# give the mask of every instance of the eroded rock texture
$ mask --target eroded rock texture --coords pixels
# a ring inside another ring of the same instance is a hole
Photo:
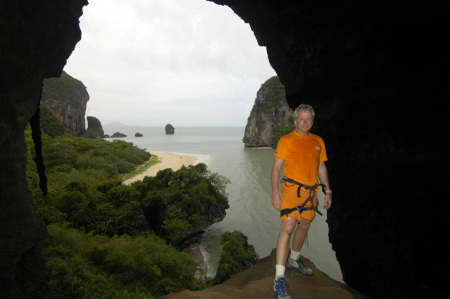
[[[0,125],[1,136],[0,141],[0,224],[0,298],[44,298],[50,296],[44,276],[44,258],[41,247],[41,241],[48,236],[43,222],[35,213],[31,193],[28,187],[25,175],[27,153],[24,135],[24,129],[38,106],[43,79],[60,75],[68,57],[81,37],[78,20],[82,13],[82,6],[88,3],[84,0],[60,1],[53,0],[31,1],[18,1],[0,0],[0,7]]]
[[[444,240],[446,233],[446,185],[440,186],[447,158],[444,152],[445,110],[441,105],[448,100],[448,92],[442,92],[448,83],[446,72],[448,28],[445,23],[446,10],[436,4],[390,3],[385,6],[378,2],[352,1],[335,1],[327,5],[314,1],[295,1],[290,3],[272,0],[213,0],[219,4],[227,4],[245,21],[249,23],[260,45],[266,46],[270,62],[286,88],[287,100],[292,109],[302,102],[312,104],[316,109],[317,115],[314,132],[325,138],[330,160],[328,164],[334,195],[333,207],[328,213],[330,239],[341,266],[345,282],[354,288],[375,298],[400,298],[433,297],[447,281],[448,246]],[[42,222],[35,213],[25,176],[26,152],[23,131],[37,107],[43,79],[60,75],[68,57],[81,37],[78,22],[85,0],[56,1],[0,0],[0,130],[0,166],[0,298],[30,298],[49,297],[44,275],[41,241],[47,234]]]
[[[249,23],[260,45],[267,47],[270,62],[285,86],[289,105],[294,109],[301,103],[308,103],[315,107],[317,116],[313,131],[325,139],[329,158],[328,167],[331,179],[334,201],[332,209],[328,211],[329,236],[342,270],[345,282],[354,288],[375,298],[407,298],[436,295],[448,277],[444,268],[448,247],[438,231],[449,225],[444,222],[446,211],[438,206],[444,205],[445,192],[438,193],[440,177],[446,157],[442,143],[445,138],[445,116],[441,106],[448,97],[448,92],[443,92],[447,79],[445,44],[448,40],[448,26],[444,25],[443,7],[412,3],[383,5],[378,2],[350,1],[321,4],[316,1],[295,1],[287,6],[275,1],[211,0],[216,3],[230,6],[244,21]]]
[[[87,103],[89,100],[89,95],[86,88],[82,82],[72,77],[63,71],[60,77],[45,79],[43,85],[41,101],[47,104],[47,105],[62,124],[69,129],[74,136],[81,136],[85,131],[85,115]]]
[[[247,121],[247,124],[245,128],[243,140],[245,147],[276,147],[276,142],[273,140],[277,132],[277,128],[281,126],[292,129],[294,127],[293,120],[293,110],[289,108],[285,94],[285,89],[276,75],[265,82],[258,91],[255,101]]]

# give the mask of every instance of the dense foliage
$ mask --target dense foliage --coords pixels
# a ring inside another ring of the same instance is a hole
[[[82,82],[72,77],[63,71],[60,77],[44,79],[42,93],[42,99],[56,99],[60,101],[65,103],[69,103],[73,107],[77,107],[79,104],[79,95],[82,90],[86,92],[86,88]]]
[[[148,226],[142,211],[141,205],[139,201],[139,193],[133,188],[123,185],[119,180],[112,180],[96,182],[90,182],[80,179],[71,181],[58,190],[52,190],[44,197],[39,190],[35,190],[33,195],[37,206],[37,211],[47,224],[63,224],[67,222],[70,227],[79,229],[80,231],[109,236],[128,234],[129,235],[138,235],[142,232],[147,230]]]
[[[205,287],[204,283],[194,277],[198,267],[191,258],[168,245],[161,239],[153,234],[145,236],[132,237],[125,235],[110,238],[102,235],[88,234],[63,226],[49,225],[48,229],[52,238],[46,241],[44,245],[47,257],[47,273],[49,277],[50,287],[69,298],[115,298],[119,299],[134,298],[158,298],[166,293],[188,289],[196,290]]]
[[[70,130],[64,127],[59,120],[55,117],[54,117],[53,113],[50,109],[45,103],[41,102],[40,105],[40,118],[41,130],[51,137],[53,138],[57,136],[67,135],[71,135],[71,134]]]
[[[275,149],[277,146],[278,142],[282,136],[283,136],[290,133],[295,130],[295,125],[288,127],[282,125],[278,125],[274,133],[271,146]],[[293,124],[293,119],[292,122]]]
[[[71,180],[76,180],[80,178],[89,181],[106,180],[110,178],[116,178],[131,171],[144,162],[149,160],[150,155],[147,151],[137,148],[133,144],[118,140],[110,142],[103,140],[94,140],[86,138],[80,138],[67,135],[58,136],[52,138],[44,132],[42,135],[43,151],[44,160],[47,172],[49,188],[58,189],[62,187]],[[28,163],[27,176],[30,186],[34,187],[38,185],[35,165]],[[29,153],[29,161],[35,155],[33,141],[31,135],[31,131],[28,127],[25,132]]]
[[[111,142],[71,136],[66,130],[59,130],[57,123],[47,119],[53,117],[52,113],[45,112],[41,123],[42,135],[42,150],[48,178],[48,193],[44,196],[39,187],[39,179],[33,159],[34,147],[29,126],[24,132],[29,150],[27,176],[38,214],[44,219],[51,237],[43,243],[47,258],[47,275],[51,289],[70,298],[157,298],[170,292],[176,292],[186,289],[196,290],[204,288],[211,284],[211,280],[203,280],[200,268],[192,259],[179,251],[191,237],[208,226],[222,219],[228,206],[226,187],[228,179],[216,173],[212,173],[202,163],[175,171],[168,169],[162,170],[154,177],[148,177],[131,185],[123,185],[121,177],[150,159],[150,154],[130,143],[115,140]],[[230,257],[243,267],[229,266],[229,260],[222,258],[220,277],[228,277],[252,263],[249,247],[244,236],[235,236],[236,232],[226,241],[221,240]]]
[[[285,88],[283,84],[280,81],[278,76],[274,76],[269,79],[263,84],[265,92],[269,93],[264,97],[266,98],[266,102],[263,108],[265,112],[270,112],[274,106],[279,106],[281,102],[286,101],[286,97]]]
[[[227,196],[225,189],[228,179],[216,173],[211,173],[203,162],[194,166],[183,167],[177,171],[166,169],[158,172],[157,177],[147,177],[133,184],[133,186],[140,192],[145,216],[151,228],[159,235],[163,237],[171,244],[178,247],[182,247],[184,242],[194,235],[225,216],[225,209],[229,208]]]
[[[238,231],[231,232],[226,232],[221,235],[220,240],[222,247],[222,252],[214,283],[218,284],[228,279],[233,275],[251,267],[259,261],[259,257],[255,251],[254,246],[248,244],[247,237]]]

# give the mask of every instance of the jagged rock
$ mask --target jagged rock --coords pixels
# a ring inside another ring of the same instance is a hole
[[[124,134],[119,132],[116,132],[110,137],[115,138],[119,138],[126,137],[128,136]]]
[[[44,79],[42,91],[42,96],[41,100],[49,107],[62,124],[70,130],[74,136],[81,136],[85,130],[85,114],[87,102],[89,101],[89,95],[86,88],[82,82],[72,77],[63,71],[60,77]]]
[[[171,124],[167,124],[165,127],[165,134],[174,134],[175,130],[175,129]]]
[[[138,132],[136,134],[135,132],[135,137],[143,137],[143,134],[142,134]]]
[[[88,123],[88,127],[86,131],[82,134],[82,137],[85,137],[94,139],[98,139],[103,138],[105,137],[103,129],[101,123],[97,118],[90,116],[88,116],[87,119]]]
[[[284,87],[277,76],[274,76],[266,81],[259,89],[245,129],[243,141],[246,147],[272,147],[276,146],[277,140],[274,140],[279,127],[291,128],[290,132],[294,128],[292,115],[293,111],[289,106],[286,100]]]

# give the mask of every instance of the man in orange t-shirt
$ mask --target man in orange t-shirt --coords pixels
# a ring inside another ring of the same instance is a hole
[[[278,144],[274,159],[271,178],[272,186],[272,204],[274,208],[281,212],[281,218],[282,222],[281,229],[277,242],[276,261],[276,276],[274,282],[274,297],[279,298],[290,298],[286,289],[288,285],[284,276],[285,268],[307,275],[313,275],[313,271],[304,265],[300,256],[300,252],[308,231],[310,224],[315,219],[315,209],[317,205],[317,193],[320,183],[324,185],[325,193],[324,209],[330,208],[332,201],[327,169],[325,165],[327,158],[324,140],[320,137],[310,133],[315,114],[311,106],[302,104],[295,110],[294,115],[295,130],[281,138]],[[280,178],[281,167],[284,162],[284,166],[282,192],[280,197],[278,182]],[[293,234],[291,253],[288,260],[289,243]],[[304,210],[292,209],[304,205]]]

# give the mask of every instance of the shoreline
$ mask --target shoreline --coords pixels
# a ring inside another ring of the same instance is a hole
[[[175,171],[179,170],[183,165],[187,167],[188,166],[197,164],[200,160],[199,157],[193,155],[179,154],[165,152],[149,151],[152,156],[154,155],[158,157],[160,162],[150,167],[144,172],[124,181],[123,180],[123,184],[127,185],[139,180],[141,180],[146,176],[152,177],[157,175],[158,171],[169,168]]]

